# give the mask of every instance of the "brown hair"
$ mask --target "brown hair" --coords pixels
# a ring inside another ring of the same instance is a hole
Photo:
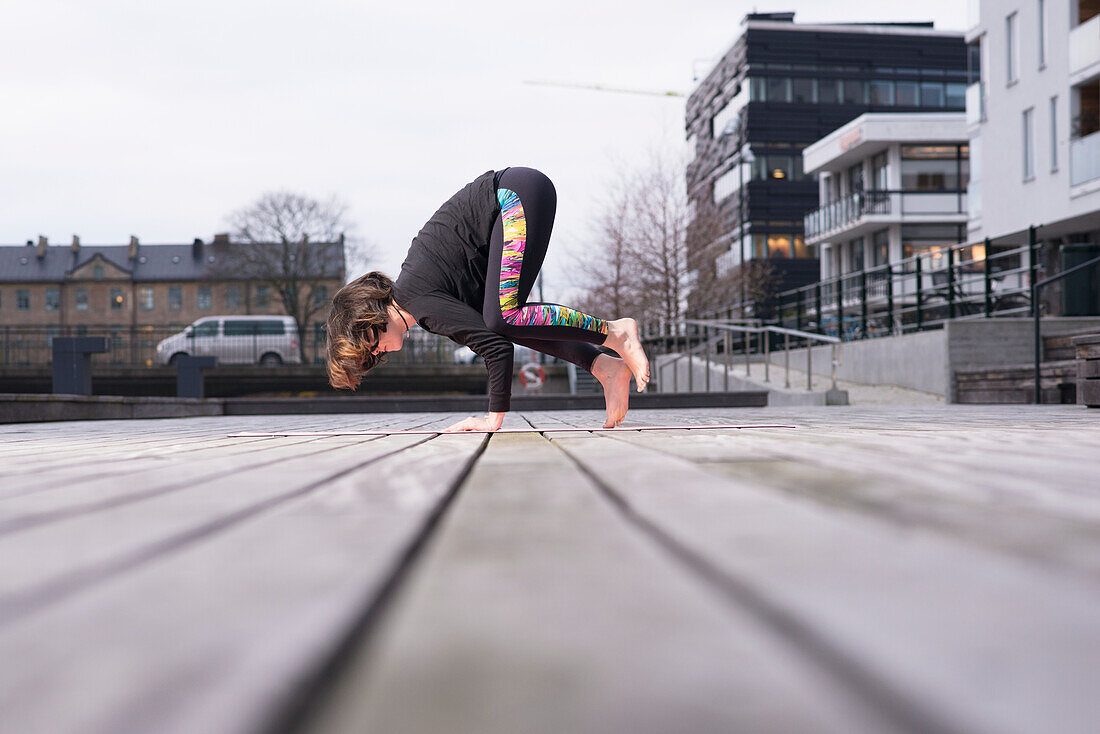
[[[334,296],[327,324],[327,366],[330,385],[337,389],[356,389],[365,373],[385,360],[382,356],[370,353],[377,345],[381,333],[385,331],[389,319],[388,308],[393,302],[393,284],[390,278],[381,272],[374,271],[366,274],[342,287]]]

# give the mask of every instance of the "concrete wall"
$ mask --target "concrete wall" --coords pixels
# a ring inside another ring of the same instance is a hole
[[[952,402],[955,370],[987,367],[1018,366],[1032,363],[1034,356],[1033,323],[1029,318],[1002,318],[950,322],[941,330],[844,343],[837,372],[838,379],[865,384],[889,384],[942,395]],[[1060,317],[1043,319],[1041,327],[1043,337],[1100,328],[1100,317]],[[831,368],[830,347],[821,345],[813,350],[813,373],[828,376]],[[791,367],[802,370],[806,368],[805,349],[791,352]],[[783,351],[771,354],[772,364],[783,365]]]
[[[947,338],[944,331],[928,331],[898,336],[844,343],[841,347],[837,375],[838,379],[865,384],[890,384],[945,396],[948,384],[946,366],[947,357]],[[813,348],[812,361],[813,373],[820,375],[831,375],[832,348],[826,345]],[[805,349],[791,351],[791,368],[805,371],[807,367]],[[780,365],[784,364],[784,353],[780,350],[771,354],[772,364]]]

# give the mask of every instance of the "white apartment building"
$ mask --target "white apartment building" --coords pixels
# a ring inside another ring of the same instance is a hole
[[[966,240],[969,168],[966,117],[964,113],[866,113],[805,148],[803,155],[804,170],[818,177],[820,207],[805,218],[806,243],[819,247],[822,280],[891,264],[919,254],[928,254],[930,267],[941,267],[947,263],[939,251]]]
[[[967,116],[971,165],[968,241],[1013,237],[1035,225],[1042,245],[1041,263],[1048,274],[1083,260],[1090,251],[1100,255],[1100,0],[970,0],[967,38],[972,69],[980,68],[980,73],[972,73],[967,93]]]

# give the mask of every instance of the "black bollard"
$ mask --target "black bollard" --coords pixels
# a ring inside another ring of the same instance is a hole
[[[216,366],[217,361],[216,357],[210,356],[197,357],[193,356],[182,356],[177,359],[177,397],[204,398],[204,382],[202,370],[208,368]]]
[[[52,393],[57,394],[90,395],[92,391],[91,368],[91,354],[96,353],[104,353],[109,351],[107,337],[54,337],[52,341]]]

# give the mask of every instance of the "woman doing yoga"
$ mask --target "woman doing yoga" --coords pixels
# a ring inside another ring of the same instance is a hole
[[[619,426],[627,412],[631,375],[642,392],[649,378],[649,366],[634,319],[605,320],[562,305],[527,301],[545,257],[555,216],[556,192],[549,178],[535,169],[514,167],[485,173],[459,191],[438,210],[415,237],[396,281],[379,272],[369,272],[340,289],[334,297],[327,327],[328,343],[327,362],[330,384],[337,389],[356,389],[364,373],[382,361],[386,352],[399,350],[410,326],[415,324],[466,346],[483,358],[488,372],[489,401],[487,417],[469,417],[446,430],[498,430],[510,405],[514,343],[560,358],[591,372],[603,386],[606,406],[605,428]],[[601,352],[596,345],[608,347],[621,358]]]

